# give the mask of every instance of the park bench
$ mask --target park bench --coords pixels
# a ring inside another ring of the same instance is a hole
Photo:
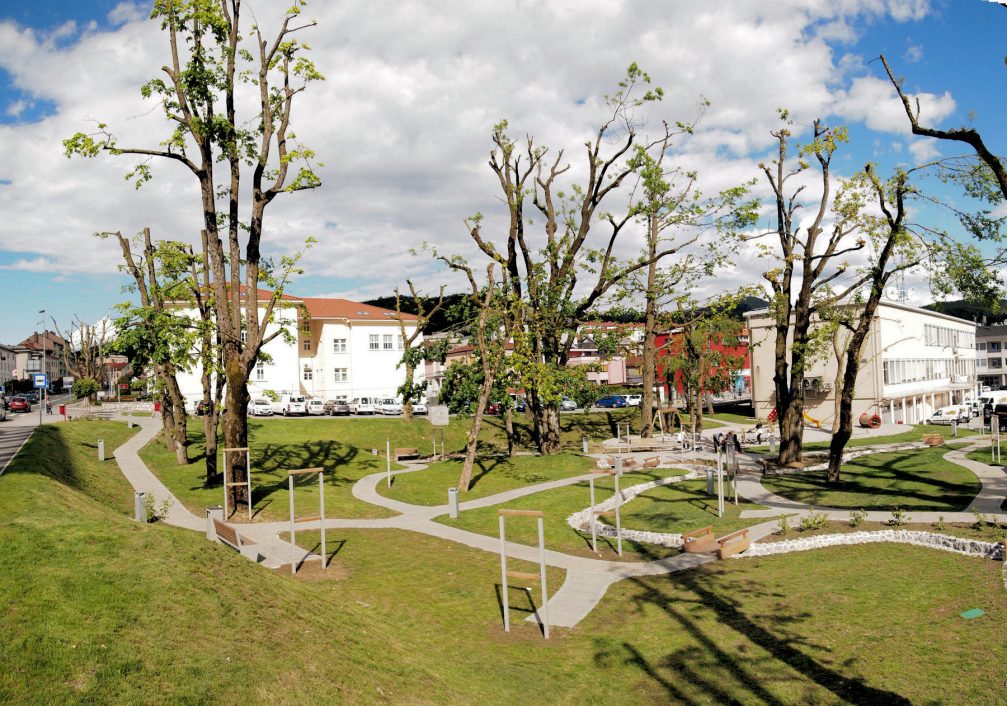
[[[213,524],[216,536],[219,541],[241,553],[243,547],[255,544],[250,540],[240,535],[235,528],[214,517]]]
[[[645,459],[643,463],[643,468],[657,468],[660,464],[660,456],[656,456]]]
[[[720,559],[724,559],[744,551],[750,547],[750,539],[748,535],[748,529],[746,528],[729,534],[716,540],[720,547],[719,552]]]
[[[712,532],[712,526],[708,526],[687,532],[682,534],[683,544],[683,551],[690,553],[699,553],[711,551],[716,548],[717,541]]]
[[[412,447],[402,447],[394,449],[394,459],[396,462],[404,458],[419,458],[420,456],[418,448]]]
[[[635,459],[628,457],[622,459],[622,469],[624,472],[637,470],[639,466],[638,462]],[[610,456],[606,456],[603,463],[600,459],[598,464],[603,466],[604,468],[607,463],[607,468],[614,470],[617,466],[617,461],[615,457]]]

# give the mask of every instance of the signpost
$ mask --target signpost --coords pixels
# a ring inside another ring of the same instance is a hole
[[[438,438],[438,431],[440,437],[441,455],[445,452],[444,443],[444,430],[449,424],[449,408],[445,405],[430,405],[428,408],[428,418],[432,428],[432,442],[433,446],[432,453],[433,458],[438,458],[437,446]]]
[[[33,373],[33,385],[34,389],[47,390],[48,386],[46,373]],[[44,402],[40,399],[39,406],[39,423],[41,426],[42,420],[42,415]]]

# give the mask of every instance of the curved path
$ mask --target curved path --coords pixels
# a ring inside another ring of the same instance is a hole
[[[563,584],[548,600],[550,624],[572,628],[596,606],[612,583],[626,578],[659,575],[685,570],[714,560],[712,555],[685,553],[649,562],[624,562],[578,557],[547,549],[544,559],[548,565],[564,569],[566,574]],[[450,512],[447,505],[419,506],[385,497],[377,492],[378,484],[386,481],[387,473],[379,472],[362,478],[352,487],[352,494],[359,500],[398,512],[396,517],[377,519],[325,519],[325,529],[398,529],[422,533],[495,554],[499,552],[499,539],[438,523],[434,519]],[[201,532],[205,530],[205,520],[189,512],[147,468],[138,455],[139,450],[156,435],[161,426],[157,418],[135,418],[142,431],[116,450],[115,456],[125,476],[136,489],[152,493],[158,501],[169,499],[173,502],[165,520],[169,524]],[[288,521],[236,525],[242,534],[255,542],[260,563],[273,567],[305,559],[304,549],[292,549],[279,535],[289,529]],[[770,510],[742,512],[742,517],[763,517],[808,512],[808,506],[771,494],[754,473],[755,463],[745,458],[738,488],[739,494],[751,501],[770,506]],[[995,500],[997,511],[1004,494],[1005,475],[1002,471],[952,455],[961,452],[949,452],[949,459],[974,471],[983,483],[983,490],[970,506],[989,513]],[[523,487],[459,504],[462,511],[493,506],[533,494],[586,481],[591,473]],[[506,548],[507,556],[532,562],[538,562],[538,548],[508,541]],[[748,528],[754,542],[778,530],[778,521],[772,520]],[[966,513],[943,513],[946,522],[971,521],[974,515]],[[410,462],[408,469],[392,472],[397,475],[424,470],[426,464]],[[916,521],[936,521],[939,513],[921,513],[912,515]],[[819,508],[835,519],[845,519],[849,511]],[[868,519],[883,521],[891,518],[888,512],[870,512]],[[320,529],[321,521],[298,523],[300,530]],[[995,514],[998,520],[1007,522],[1007,515]],[[526,620],[533,622],[538,618],[534,614]]]

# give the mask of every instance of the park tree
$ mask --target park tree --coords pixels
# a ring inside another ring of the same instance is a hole
[[[397,390],[403,401],[403,417],[406,422],[411,421],[413,417],[413,402],[418,401],[426,389],[426,380],[419,384],[415,380],[416,369],[426,360],[428,351],[426,347],[416,345],[417,341],[423,334],[428,324],[444,305],[444,286],[441,287],[437,300],[432,302],[422,297],[411,281],[407,280],[412,302],[416,310],[416,325],[412,332],[407,331],[402,299],[397,287],[395,291],[395,304],[403,346],[403,355],[400,363],[405,373],[403,385]]]
[[[86,378],[95,380],[101,385],[105,380],[105,358],[111,345],[112,329],[105,318],[92,325],[75,316],[69,326],[63,330],[53,318],[53,324],[57,334],[68,343],[63,348],[63,361],[66,368],[74,378]]]
[[[478,248],[507,274],[508,284],[517,300],[525,302],[514,328],[529,342],[519,381],[528,393],[535,442],[540,453],[555,453],[560,447],[559,407],[564,391],[560,383],[578,327],[597,302],[628,277],[675,253],[678,247],[661,245],[653,255],[622,261],[615,254],[616,247],[635,215],[632,196],[625,192],[641,162],[641,150],[655,156],[670,139],[673,129],[665,122],[657,139],[641,138],[635,116],[641,108],[662,99],[663,90],[650,87],[650,77],[633,63],[613,94],[606,97],[607,115],[593,136],[584,143],[584,162],[580,180],[571,182],[566,175],[571,169],[562,149],[553,156],[529,136],[520,145],[508,135],[506,120],[494,127],[489,165],[497,178],[507,213],[505,233],[496,243],[485,231],[481,213],[467,221],[469,233]],[[536,239],[530,231],[533,211],[543,234]],[[592,237],[598,229],[604,233],[596,242]]]
[[[229,447],[247,447],[248,378],[263,346],[286,330],[276,325],[285,282],[295,268],[296,259],[283,256],[277,264],[262,256],[266,210],[278,196],[318,187],[321,183],[313,168],[314,152],[297,142],[292,130],[295,104],[308,85],[323,78],[305,54],[307,48],[296,36],[316,23],[300,19],[304,0],[293,0],[274,35],[267,38],[261,25],[243,23],[241,0],[154,0],[152,18],[160,22],[166,36],[168,56],[161,74],[144,84],[141,95],[159,103],[170,129],[152,146],[121,145],[109,125],[99,122],[96,133],[78,133],[64,142],[67,154],[94,157],[103,152],[116,156],[134,156],[142,159],[128,175],[140,186],[153,177],[151,162],[171,163],[189,173],[199,187],[199,206],[206,235],[207,252],[228,413],[222,420],[224,443]],[[236,482],[245,479],[244,459],[235,458],[230,472]],[[233,489],[236,504],[242,492],[240,484]],[[272,287],[272,293],[263,294],[262,284]]]

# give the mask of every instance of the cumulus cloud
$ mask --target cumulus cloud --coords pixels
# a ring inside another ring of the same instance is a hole
[[[757,162],[770,153],[777,106],[787,106],[801,126],[829,113],[887,132],[906,133],[905,117],[888,84],[870,75],[850,54],[836,56],[834,42],[854,40],[862,18],[888,15],[900,21],[918,20],[930,10],[923,0],[784,0],[772,3],[678,3],[671,11],[663,1],[465,3],[458,0],[444,3],[318,3],[308,8],[319,27],[303,34],[326,81],[305,93],[293,119],[298,138],[318,152],[323,186],[315,192],[278,199],[268,213],[264,246],[270,255],[298,250],[309,235],[319,240],[303,261],[307,274],[333,280],[327,292],[359,297],[386,293],[409,276],[431,291],[442,281],[462,283],[411,250],[429,241],[445,252],[476,256],[461,220],[479,211],[487,214],[487,233],[502,223],[497,184],[487,165],[492,125],[508,118],[515,138],[530,134],[574,165],[571,176],[583,170],[583,147],[604,115],[603,95],[611,93],[630,61],[639,62],[668,93],[660,109],[641,115],[643,133],[656,131],[660,119],[691,119],[702,95],[712,104],[697,133],[675,146],[683,167],[699,169],[706,194],[758,177]],[[37,123],[0,125],[0,145],[13,185],[0,190],[0,207],[7,221],[0,233],[0,249],[25,255],[14,266],[24,269],[43,262],[48,271],[114,273],[118,256],[110,243],[90,237],[94,231],[119,230],[130,234],[150,225],[156,237],[197,241],[200,226],[199,197],[193,179],[175,164],[154,165],[155,180],[137,192],[121,178],[132,162],[124,159],[66,160],[60,140],[106,121],[123,144],[155,145],[167,135],[157,107],[140,99],[138,88],[168,60],[164,38],[137,3],[122,2],[109,13],[112,30],[63,28],[52,37],[9,23],[0,23],[0,66],[31,100],[52,102],[55,112]],[[951,95],[921,94],[928,122],[936,123],[955,109]],[[626,240],[619,254],[632,256],[643,241],[638,233]],[[256,8],[261,26],[272,26],[276,7]]]

